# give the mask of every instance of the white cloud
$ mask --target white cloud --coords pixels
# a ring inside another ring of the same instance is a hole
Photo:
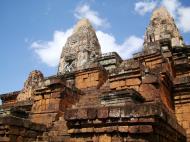
[[[178,9],[181,5],[181,3],[177,0],[162,0],[161,3],[161,5],[167,8],[167,9],[174,18],[176,18],[177,12],[177,7]]]
[[[100,17],[98,12],[91,9],[89,5],[87,4],[82,5],[78,6],[75,10],[75,13],[74,14],[77,19],[85,18],[89,19],[89,20],[94,26],[99,27],[106,27],[110,26],[110,25],[106,19]]]
[[[133,35],[131,36],[126,38],[126,39],[123,44],[122,44],[119,52],[123,58],[131,58],[132,56],[132,54],[136,53],[142,50],[143,46],[143,40],[144,42],[143,38],[141,38]]]
[[[31,45],[32,48],[39,57],[41,61],[51,67],[56,67],[58,64],[63,46],[64,46],[68,37],[72,34],[73,28],[71,28],[64,31],[55,31],[53,35],[53,39],[49,41],[34,41]],[[116,42],[116,38],[111,34],[98,30],[96,33],[100,43],[102,52],[103,53],[116,51],[120,54],[122,58],[126,59],[132,57],[132,54],[141,50],[142,48],[143,43],[143,39],[135,36],[130,36],[125,39],[123,43],[120,44]],[[86,4],[76,8],[74,15],[75,15],[77,19],[84,18],[82,17],[88,18],[91,22],[93,24],[97,27],[99,27],[104,26],[109,24],[107,21],[99,16],[98,12],[94,11],[90,9],[89,5]]]
[[[135,11],[141,15],[143,15],[147,13],[148,12],[152,12],[153,9],[157,6],[163,6],[167,8],[167,9],[174,18],[178,26],[182,32],[190,32],[190,7],[186,7],[182,5],[182,3],[178,0],[163,0],[158,3],[156,0],[153,0],[151,1],[148,0],[143,2],[140,1],[136,3],[135,4]]]
[[[53,40],[49,41],[36,41],[31,44],[31,46],[32,48],[39,57],[41,61],[51,67],[54,67],[58,65],[58,63],[61,53],[62,49],[65,44],[67,39],[71,34],[73,30],[72,28],[65,31],[66,32],[60,31],[55,31],[53,35]]]
[[[190,7],[186,7],[182,5],[182,3],[178,0],[162,0],[162,1],[161,5],[165,6],[174,18],[176,22],[176,23],[182,32],[190,32]]]
[[[102,53],[111,52],[115,51],[119,53],[119,54],[123,59],[127,59],[132,57],[133,54],[142,50],[143,44],[143,39],[139,37],[133,35],[126,38],[124,42],[120,44],[117,43],[115,37],[113,35],[106,33],[105,33],[101,31],[97,31],[96,33],[99,40],[99,42],[101,46]]]
[[[178,24],[180,28],[181,28],[183,32],[190,32],[190,7],[186,8],[182,7],[179,9],[178,10],[178,16],[179,14],[178,19]]]
[[[156,1],[152,1],[148,0],[146,1],[142,1],[144,2],[140,1],[136,3],[135,4],[135,11],[141,15],[147,14],[146,13],[151,11],[156,7],[157,3]]]
[[[72,28],[65,31],[66,32],[60,31],[55,31],[53,36],[53,40],[47,41],[37,41],[33,42],[31,46],[32,48],[39,57],[41,61],[51,67],[56,67],[58,64],[63,46],[65,45],[67,39],[71,34],[73,29]],[[113,51],[118,52],[121,56],[123,59],[131,58],[133,53],[135,53],[141,50],[142,48],[143,43],[143,39],[135,36],[131,36],[125,39],[125,40],[122,44],[118,44],[116,41],[115,37],[112,35],[99,30],[99,31],[96,32],[98,38],[101,46],[102,53],[113,52]]]

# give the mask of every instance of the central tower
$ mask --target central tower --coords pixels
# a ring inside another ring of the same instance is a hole
[[[101,50],[99,42],[94,29],[93,28],[88,19],[81,19],[76,25],[73,31],[73,34],[68,38],[66,43],[64,47],[63,48],[59,64],[58,70],[58,74],[63,74],[67,72],[72,72],[78,70],[83,69],[87,66],[94,62],[97,57],[101,55]]]

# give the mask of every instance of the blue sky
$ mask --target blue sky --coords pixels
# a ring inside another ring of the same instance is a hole
[[[25,80],[27,79],[28,75],[31,71],[36,69],[42,71],[45,76],[56,74],[57,70],[57,66],[61,50],[67,38],[72,32],[73,27],[80,18],[85,17],[89,19],[95,28],[102,48],[102,52],[116,51],[120,53],[123,58],[130,58],[133,53],[141,50],[142,48],[143,36],[151,15],[153,9],[162,5],[166,6],[166,7],[174,17],[186,44],[190,43],[190,0],[156,0],[147,0],[143,1],[137,0],[119,0],[115,1],[105,0],[83,0],[79,1],[73,0],[21,0],[14,1],[10,0],[0,0],[0,45],[1,50],[0,55],[0,63],[1,67],[0,80],[0,93],[3,93],[22,89]]]

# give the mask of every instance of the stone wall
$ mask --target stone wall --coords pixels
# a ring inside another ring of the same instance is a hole
[[[104,69],[100,67],[94,67],[96,68],[92,68],[76,72],[75,77],[75,84],[77,88],[82,89],[91,88],[95,87],[93,88],[98,88],[105,82],[107,78],[107,74],[105,70],[106,69]]]
[[[71,88],[66,87],[64,82],[61,78],[55,77],[51,77],[44,80],[44,86],[42,86],[35,90],[33,100],[34,98],[34,101],[31,112],[30,118],[32,122],[41,123],[48,125],[46,126],[51,126],[54,121],[58,120],[59,116],[61,116],[64,110],[68,107],[69,107],[78,100],[78,96],[79,92],[77,89]]]
[[[67,120],[68,132],[71,135],[69,141],[77,142],[82,141],[96,141],[101,142],[106,141],[104,142],[111,141],[109,142],[118,141],[136,141],[143,142],[147,141],[162,142],[160,141],[176,142],[180,141],[185,142],[185,131],[180,125],[176,123],[177,121],[172,113],[169,112],[163,105],[157,104],[152,103],[152,104],[127,105],[125,106],[92,108],[72,109],[68,109],[65,113],[65,120]]]
[[[174,85],[173,90],[174,88],[174,93],[175,111],[177,118],[180,124],[185,128],[187,133],[187,138],[189,142],[190,140],[190,100],[190,73],[189,75],[190,69],[190,63],[189,59],[190,55],[190,48],[176,48],[173,50],[174,66],[175,64],[176,77],[173,82]]]
[[[17,102],[22,101],[28,100],[33,98],[31,97],[33,97],[35,88],[37,88],[40,83],[42,83],[43,79],[44,79],[43,75],[40,71],[36,70],[35,70],[33,71],[29,74],[29,75],[27,80],[25,81],[24,86],[20,93],[18,95],[16,99]]]
[[[36,140],[37,136],[44,134],[42,133],[46,131],[46,127],[44,125],[33,123],[28,120],[23,119],[21,118],[10,116],[1,116],[0,119],[0,141],[3,142],[32,142]]]

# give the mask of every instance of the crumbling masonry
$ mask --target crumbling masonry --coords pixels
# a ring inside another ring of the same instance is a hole
[[[95,31],[87,19],[80,20],[75,27],[73,34],[69,37],[62,52],[59,64],[57,76],[44,77],[41,72],[36,70],[31,72],[22,90],[0,95],[2,101],[0,119],[0,141],[5,142],[183,142],[190,141],[190,46],[185,44],[176,26],[174,21],[165,8],[161,7],[153,12],[150,23],[145,33],[144,46],[143,51],[138,53],[134,54],[132,59],[124,60],[115,52],[102,54],[100,45],[96,36]]]

